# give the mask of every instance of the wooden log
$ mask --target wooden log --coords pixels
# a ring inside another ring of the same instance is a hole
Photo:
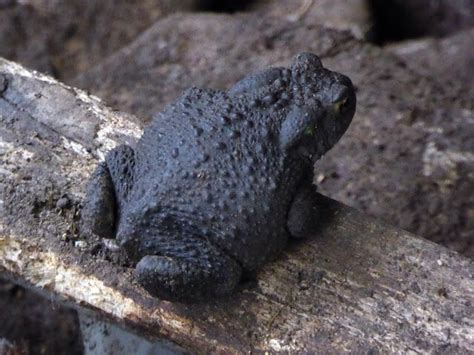
[[[239,353],[252,351],[325,352],[428,352],[464,353],[474,351],[474,267],[472,261],[433,243],[387,225],[322,195],[319,206],[324,212],[324,221],[314,238],[290,243],[285,253],[243,284],[237,293],[226,299],[191,305],[175,304],[150,297],[134,280],[132,270],[113,248],[113,243],[92,238],[83,239],[76,230],[86,181],[96,164],[110,148],[121,142],[133,143],[141,133],[134,117],[108,109],[99,99],[8,61],[0,59],[0,265],[4,273],[17,281],[53,294],[64,300],[93,309],[119,322],[133,326],[149,336],[164,338],[195,352]]]

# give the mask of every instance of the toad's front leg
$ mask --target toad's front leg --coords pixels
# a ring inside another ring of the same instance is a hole
[[[316,231],[319,224],[320,216],[320,212],[317,203],[318,196],[316,186],[308,179],[301,185],[292,203],[288,214],[287,227],[292,237],[298,239],[313,236]]]

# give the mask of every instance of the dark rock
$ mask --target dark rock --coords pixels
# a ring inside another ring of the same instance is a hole
[[[376,43],[383,43],[427,36],[444,36],[474,26],[474,2],[470,0],[369,0],[368,3],[372,12],[373,22],[373,27],[369,35],[369,39]]]
[[[76,312],[48,299],[41,298],[35,293],[0,278],[0,353],[5,354],[83,354],[82,338],[80,331],[78,318]],[[24,350],[18,353],[13,350]]]

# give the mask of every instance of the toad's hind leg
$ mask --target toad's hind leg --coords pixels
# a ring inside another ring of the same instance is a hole
[[[145,255],[136,266],[136,274],[141,285],[151,294],[160,298],[175,301],[203,300],[209,298],[229,294],[236,286],[240,280],[242,271],[240,266],[237,262],[205,240],[192,238],[187,240],[175,240],[159,245],[159,255]]]
[[[104,238],[113,238],[115,233],[117,223],[119,218],[121,206],[124,202],[133,183],[133,178],[134,156],[132,148],[126,145],[122,145],[114,149],[107,154],[105,161],[99,164],[89,180],[86,196],[82,212],[82,227],[86,230]]]

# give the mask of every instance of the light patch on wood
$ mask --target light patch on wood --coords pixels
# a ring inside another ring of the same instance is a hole
[[[120,293],[104,285],[104,283],[94,277],[85,277],[81,273],[79,269],[71,266],[65,267],[60,261],[57,255],[53,253],[40,251],[30,252],[36,248],[32,245],[28,245],[26,240],[19,242],[14,238],[6,236],[0,236],[0,265],[6,269],[14,273],[20,273],[24,278],[35,286],[57,292],[62,295],[95,306],[99,307],[106,312],[117,317],[122,318],[138,312],[136,305],[130,299],[122,297]],[[114,300],[114,303],[110,303],[109,300]],[[29,253],[24,251],[29,249]]]
[[[14,62],[9,61],[2,58],[0,58],[0,65],[1,71],[13,75],[22,76],[28,78],[41,81],[49,84],[53,84],[57,85],[59,82],[49,76],[43,74],[34,70],[30,70]],[[63,83],[62,86],[66,87]]]
[[[66,150],[70,150],[83,157],[89,156],[90,155],[87,150],[82,144],[78,143],[66,138],[67,137],[61,137],[61,140],[63,145]]]
[[[96,140],[101,143],[101,147],[97,151],[99,159],[103,160],[105,158],[105,154],[112,149],[117,146],[117,141],[109,137],[116,135],[120,135],[124,137],[135,138],[133,139],[138,140],[142,133],[141,129],[138,125],[134,124],[130,121],[126,121],[116,116],[110,116],[103,121],[97,132],[97,136]]]
[[[141,319],[146,322],[156,322],[158,319],[165,323],[168,330],[180,333],[188,333],[192,330],[192,334],[204,336],[205,333],[187,319],[177,317],[176,314],[167,312],[162,309],[152,312],[141,307],[132,300],[113,288],[106,285],[94,276],[84,275],[78,267],[64,265],[55,253],[37,250],[36,246],[29,244],[25,238],[19,242],[16,238],[5,235],[0,235],[0,266],[14,274],[19,274],[34,286],[40,288],[44,288],[82,304],[97,308],[109,315],[121,320],[126,319]],[[5,226],[0,224],[0,232],[8,230]]]

